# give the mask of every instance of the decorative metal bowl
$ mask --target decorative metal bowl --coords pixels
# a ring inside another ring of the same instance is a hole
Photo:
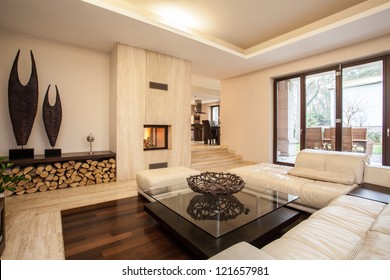
[[[201,193],[205,195],[227,195],[231,194],[236,193],[242,190],[245,185],[245,183],[241,177],[237,175],[229,173],[206,172],[198,175],[194,175],[187,178],[187,181],[190,188],[195,192]]]

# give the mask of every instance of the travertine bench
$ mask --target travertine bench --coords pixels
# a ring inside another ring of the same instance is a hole
[[[201,173],[196,170],[187,167],[181,166],[177,166],[175,167],[171,167],[155,169],[145,170],[140,171],[136,173],[136,178],[138,193],[146,198],[151,201],[155,200],[147,194],[151,192],[155,194],[162,194],[173,191],[181,189],[189,189],[187,183],[186,178],[192,175],[197,175]]]

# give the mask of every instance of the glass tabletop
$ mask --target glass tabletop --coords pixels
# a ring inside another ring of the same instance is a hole
[[[158,189],[158,191],[151,191],[145,192],[150,196],[179,215],[216,238],[217,238],[259,218],[283,206],[299,198],[293,195],[265,189],[257,188],[255,192],[252,188],[245,188],[239,192],[231,195],[224,195],[218,196],[201,194],[192,191],[187,184],[183,185],[176,185]]]

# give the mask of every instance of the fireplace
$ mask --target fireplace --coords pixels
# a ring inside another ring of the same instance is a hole
[[[164,149],[168,149],[168,125],[144,125],[144,138],[143,140],[144,150],[153,150]]]

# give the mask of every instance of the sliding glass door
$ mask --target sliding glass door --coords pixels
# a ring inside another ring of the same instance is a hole
[[[302,149],[312,149],[336,151],[343,151],[367,154],[371,164],[390,165],[390,55],[379,58],[350,64],[340,65],[321,71],[301,74],[293,77],[283,78],[276,80],[274,85],[275,103],[274,110],[275,114],[274,143],[274,163],[294,164],[297,152]]]

